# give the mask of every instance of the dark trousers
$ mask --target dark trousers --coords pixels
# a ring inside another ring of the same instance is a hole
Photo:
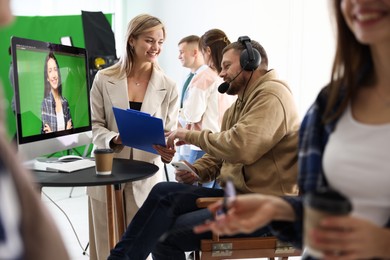
[[[223,197],[223,189],[213,189],[173,182],[164,182],[155,185],[148,197],[131,222],[122,238],[112,250],[108,260],[145,260],[152,251],[153,259],[163,260],[167,259],[178,260],[185,259],[185,251],[200,250],[200,239],[211,239],[211,232],[207,232],[202,234],[193,234],[192,227],[203,222],[212,217],[211,213],[206,209],[199,209],[196,205],[196,199],[202,197]]]

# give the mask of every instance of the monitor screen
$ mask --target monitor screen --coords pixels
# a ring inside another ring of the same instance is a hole
[[[12,37],[11,44],[15,93],[18,149],[24,158],[30,159],[91,143],[92,138],[89,96],[90,85],[86,49],[16,37]]]

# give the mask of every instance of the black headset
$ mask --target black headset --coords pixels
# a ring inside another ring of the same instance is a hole
[[[240,57],[240,64],[242,69],[246,71],[253,71],[257,69],[261,62],[261,56],[258,50],[253,48],[251,43],[251,39],[247,36],[242,36],[238,38],[238,42],[242,43],[245,47],[245,49],[241,52]]]

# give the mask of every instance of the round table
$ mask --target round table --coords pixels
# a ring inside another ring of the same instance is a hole
[[[144,179],[150,177],[158,171],[159,167],[153,164],[141,161],[115,158],[113,162],[112,175],[97,175],[94,167],[89,168],[69,173],[65,173],[38,171],[33,171],[33,174],[37,183],[42,187],[64,187],[87,186],[106,186],[107,206],[108,231],[109,237],[109,244],[110,248],[113,248],[117,242],[114,235],[115,224],[117,224],[119,237],[124,233],[125,225],[123,203],[123,198],[120,186],[120,184]],[[116,210],[116,221],[115,218],[114,207]]]

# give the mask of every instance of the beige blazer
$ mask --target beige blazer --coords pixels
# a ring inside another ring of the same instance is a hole
[[[109,148],[109,143],[112,138],[118,134],[118,130],[112,108],[113,106],[125,109],[129,108],[127,78],[120,79],[116,77],[104,75],[104,70],[98,72],[95,77],[91,91],[90,97],[91,101],[92,125],[93,139],[94,146],[100,148]],[[178,102],[178,93],[176,83],[165,75],[160,69],[154,67],[152,73],[145,95],[144,100],[140,111],[148,113],[163,120],[165,131],[170,131],[175,129],[177,125],[179,107]],[[147,179],[125,184],[126,185],[133,185],[133,189],[134,197],[138,207],[142,205],[152,187],[158,182],[163,180],[164,169],[163,164],[159,155],[154,154],[140,150],[121,146],[119,150],[116,150],[115,157],[130,159],[131,150],[133,150],[132,159],[153,163],[159,166],[159,171],[154,175]],[[87,194],[92,197],[101,201],[106,202],[105,187],[91,187],[87,189]]]

